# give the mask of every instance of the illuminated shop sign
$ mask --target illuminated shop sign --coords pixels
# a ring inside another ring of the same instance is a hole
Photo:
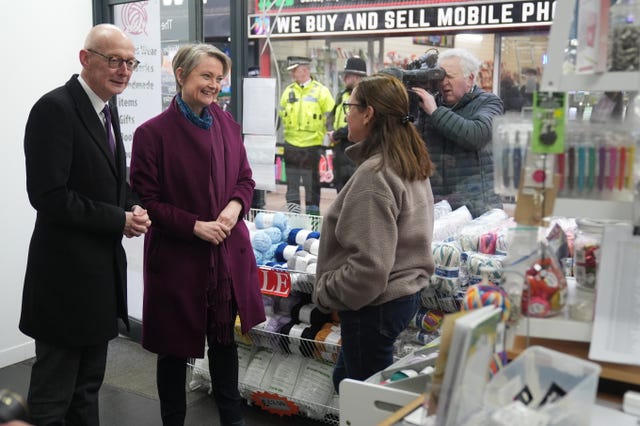
[[[393,9],[385,8],[345,10],[318,10],[303,13],[253,14],[248,16],[249,38],[280,37],[305,37],[317,35],[357,35],[383,32],[390,33],[440,32],[450,30],[478,29],[482,30],[499,28],[504,29],[509,28],[550,26],[554,15],[556,1],[548,0],[535,0],[531,1],[517,1],[494,3],[478,3],[434,4]]]
[[[297,11],[308,10],[313,10],[317,11],[320,6],[323,10],[332,9],[344,9],[392,7],[407,6],[423,6],[429,4],[448,3],[452,3],[452,0],[380,0],[376,1],[350,0],[255,0],[255,10],[262,11],[272,11],[276,10],[287,11],[294,9]],[[459,0],[455,3],[461,3],[474,0]]]

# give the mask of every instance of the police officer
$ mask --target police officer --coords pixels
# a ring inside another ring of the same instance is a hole
[[[321,146],[326,130],[327,115],[332,111],[335,103],[330,90],[312,77],[310,70],[311,58],[291,56],[287,58],[288,64],[287,70],[291,72],[293,82],[285,88],[281,96],[279,113],[284,131],[284,157],[287,174],[287,186],[286,199],[287,203],[300,205],[301,198],[300,191],[300,184],[304,185],[306,210],[307,214],[319,215],[320,195],[320,189],[319,162],[321,154]]]
[[[337,192],[341,190],[355,170],[355,164],[345,155],[345,149],[354,144],[348,138],[348,131],[346,117],[342,105],[348,101],[354,88],[363,77],[367,75],[367,68],[366,63],[361,57],[351,57],[346,62],[343,75],[344,89],[336,98],[336,104],[332,113],[332,130],[327,133],[334,148],[333,169],[334,167],[334,186]]]

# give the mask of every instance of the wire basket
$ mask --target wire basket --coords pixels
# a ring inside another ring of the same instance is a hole
[[[322,216],[309,215],[292,211],[277,212],[270,210],[257,209],[251,208],[246,216],[246,219],[254,223],[256,216],[260,213],[269,214],[282,213],[287,217],[289,226],[291,228],[301,228],[313,231],[321,231],[322,225]]]

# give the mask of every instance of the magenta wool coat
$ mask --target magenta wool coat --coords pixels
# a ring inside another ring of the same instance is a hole
[[[142,333],[142,346],[151,352],[182,357],[203,357],[207,324],[207,286],[212,257],[223,253],[229,267],[243,332],[265,320],[256,264],[247,227],[241,217],[219,250],[215,246],[196,237],[193,232],[196,220],[213,221],[232,198],[238,199],[244,205],[242,216],[250,206],[255,185],[244,147],[239,124],[215,103],[209,107],[214,123],[208,131],[198,127],[189,121],[178,108],[175,98],[167,110],[138,127],[134,134],[131,163],[131,185],[138,194],[152,221],[151,230],[145,235],[144,254],[144,287]]]

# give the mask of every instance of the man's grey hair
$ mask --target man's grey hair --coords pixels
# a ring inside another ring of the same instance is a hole
[[[468,51],[464,49],[458,48],[452,48],[454,49],[449,49],[443,52],[438,55],[438,60],[446,58],[459,58],[462,69],[465,76],[473,75],[477,77],[481,65],[481,61]]]

